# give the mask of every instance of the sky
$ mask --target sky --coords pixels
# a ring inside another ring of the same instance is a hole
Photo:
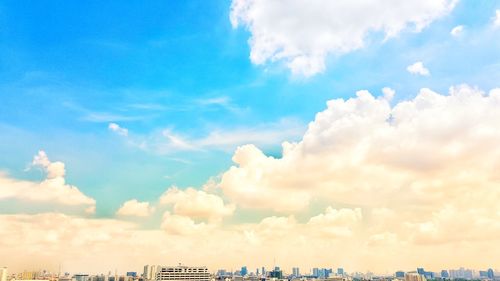
[[[296,266],[307,272],[311,267],[344,267],[348,272],[369,270],[381,273],[425,267],[435,271],[463,266],[477,269],[500,268],[500,110],[500,1],[411,0],[402,2],[386,0],[349,1],[305,0],[190,0],[186,1],[58,1],[0,1],[0,253],[0,266],[8,266],[10,271],[46,268],[77,272],[140,271],[144,264],[170,264],[207,265],[211,270],[280,265],[287,271]]]

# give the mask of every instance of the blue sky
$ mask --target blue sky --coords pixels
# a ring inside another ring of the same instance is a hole
[[[276,257],[283,266],[337,266],[383,271],[410,268],[417,264],[437,270],[469,264],[482,269],[498,265],[500,218],[498,181],[500,129],[500,84],[500,1],[409,0],[404,2],[380,0],[362,1],[287,0],[263,1],[254,0],[170,1],[0,1],[0,231],[9,260],[0,261],[13,268],[26,269],[26,252],[39,261],[74,269],[85,263],[92,270],[109,271],[104,261],[115,260],[114,268],[126,270],[145,263],[184,262],[214,266],[270,266]],[[159,243],[177,251],[167,255],[156,250]],[[355,249],[357,255],[341,256],[336,253]],[[221,258],[214,249],[231,253]],[[190,250],[193,246],[200,250],[194,255]]]
[[[439,19],[421,32],[405,31],[395,38],[383,42],[378,34],[371,34],[366,41],[368,46],[345,55],[330,55],[327,60],[327,72],[308,78],[292,76],[280,63],[256,66],[249,61],[248,31],[243,28],[233,29],[229,21],[229,1],[154,1],[147,3],[133,2],[126,5],[118,1],[100,2],[3,1],[0,6],[1,21],[0,38],[0,85],[1,167],[17,177],[28,178],[37,176],[23,170],[38,149],[45,149],[50,156],[66,163],[69,181],[96,198],[102,198],[108,203],[98,206],[98,213],[108,213],[129,196],[145,200],[153,198],[169,185],[200,186],[211,176],[221,173],[231,165],[231,155],[237,144],[221,149],[207,149],[203,151],[144,151],[114,135],[107,128],[109,122],[117,123],[139,138],[146,138],[166,128],[177,134],[192,138],[201,138],[214,130],[227,131],[250,128],[262,129],[293,126],[299,133],[330,98],[352,97],[357,90],[366,89],[379,96],[381,87],[391,87],[397,91],[396,100],[412,98],[422,86],[445,93],[450,85],[465,83],[487,89],[492,88],[499,78],[499,33],[485,33],[499,4],[494,1],[473,2],[463,0],[449,15]],[[431,77],[417,77],[405,71],[406,66],[417,60],[423,60],[432,73]],[[279,156],[279,145],[284,139],[278,137],[270,140],[263,148],[268,153]],[[467,26],[460,39],[450,35],[450,29],[459,24]],[[301,138],[298,132],[289,141]]]

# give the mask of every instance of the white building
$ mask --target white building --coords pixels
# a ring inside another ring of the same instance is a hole
[[[145,265],[144,267],[143,278],[146,280],[156,280],[156,274],[159,268],[161,268],[161,266],[157,265]]]
[[[0,281],[7,281],[7,274],[8,276],[7,268],[5,267],[1,268],[0,269]]]
[[[180,280],[199,281],[210,281],[210,273],[206,267],[198,267],[178,266],[173,267],[162,267],[158,268],[156,275],[156,281],[176,281]]]

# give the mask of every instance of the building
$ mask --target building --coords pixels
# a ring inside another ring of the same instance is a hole
[[[275,270],[269,272],[268,276],[271,278],[282,279],[283,279],[283,275],[282,271],[278,268],[280,267],[276,267]]]
[[[489,268],[487,272],[487,275],[489,279],[493,280],[495,278],[493,269]]]
[[[87,274],[76,274],[72,277],[77,281],[90,281],[89,275]]]
[[[448,278],[450,277],[448,271],[446,270],[442,270],[440,275],[442,279],[443,278]]]
[[[161,266],[153,265],[145,265],[144,267],[143,278],[146,280],[155,280],[156,278],[157,269]]]
[[[201,281],[210,281],[210,273],[206,267],[197,267],[179,266],[175,266],[165,267],[163,266],[158,268],[155,280],[158,281],[176,281],[180,280]]]
[[[292,270],[292,275],[296,277],[299,277],[300,275],[300,271],[298,267],[293,267]]]
[[[399,279],[403,279],[405,276],[405,272],[403,271],[399,271],[395,272],[395,277]]]
[[[7,281],[7,278],[8,272],[6,267],[2,267],[4,268],[0,268],[0,281]]]
[[[241,272],[241,276],[247,276],[248,274],[248,270],[246,266],[242,266],[241,269],[240,274]]]
[[[126,272],[126,276],[136,277],[137,276],[137,272]]]
[[[342,268],[337,268],[337,273],[338,275],[343,276],[344,274],[344,269]]]
[[[425,276],[420,274],[417,272],[409,272],[405,274],[405,276],[404,280],[407,281],[426,281],[426,280]]]

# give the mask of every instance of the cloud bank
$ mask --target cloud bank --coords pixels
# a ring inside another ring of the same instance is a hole
[[[188,264],[204,264],[215,270],[222,265],[227,267],[272,265],[275,259],[284,269],[299,264],[304,267],[339,265],[351,269],[384,271],[413,267],[417,264],[437,271],[436,264],[447,268],[463,266],[464,256],[474,256],[467,266],[478,268],[496,267],[500,250],[500,188],[500,146],[500,88],[486,92],[463,85],[451,88],[448,94],[440,94],[424,88],[412,99],[389,104],[395,92],[387,87],[379,98],[366,91],[358,91],[353,98],[327,101],[327,108],[317,114],[299,142],[284,142],[281,157],[268,156],[254,145],[241,146],[233,156],[235,165],[222,174],[219,182],[212,182],[206,190],[169,187],[156,203],[129,201],[123,204],[122,209],[133,209],[128,214],[148,214],[154,207],[164,215],[155,222],[153,216],[144,216],[141,221],[129,222],[119,219],[99,219],[65,215],[60,213],[0,215],[0,245],[9,259],[0,257],[0,262],[7,264],[24,263],[26,252],[36,261],[51,261],[56,265],[62,258],[69,269],[77,269],[91,261],[95,270],[105,271],[116,267],[125,269],[145,263],[162,264],[182,262]],[[44,153],[39,153],[33,162],[47,172],[47,180],[64,177],[64,165],[49,161]],[[35,185],[46,193],[53,199],[58,197],[56,190],[47,190]],[[14,190],[14,186],[2,187],[2,192]],[[96,258],[115,263],[95,263]],[[144,218],[148,227],[141,224]]]

